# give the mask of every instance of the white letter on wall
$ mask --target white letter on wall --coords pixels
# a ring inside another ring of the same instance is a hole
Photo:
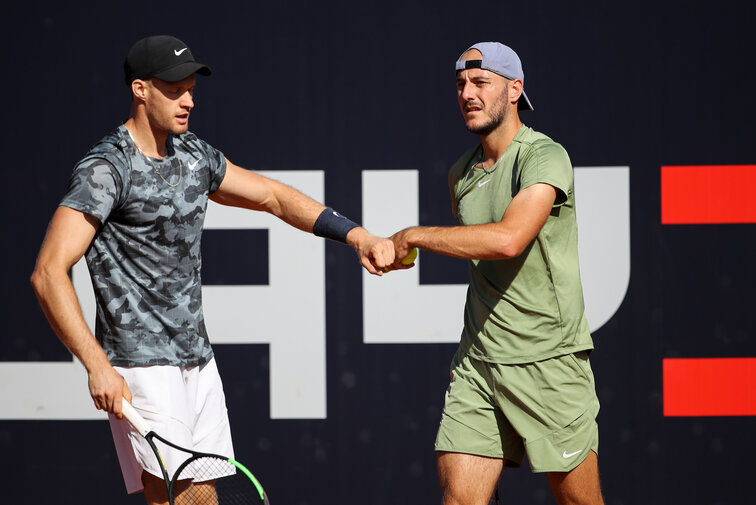
[[[426,343],[459,341],[467,285],[419,285],[419,267],[422,262],[422,251],[420,251],[415,268],[378,277],[363,272],[364,343]],[[362,172],[363,214],[363,225],[375,235],[388,236],[404,228],[417,225],[419,220],[418,189],[418,170],[371,170]]]
[[[205,228],[253,228],[269,230],[269,286],[207,286],[203,288],[203,303],[208,331],[214,344],[231,343],[270,343],[270,385],[271,419],[293,418],[322,419],[326,417],[325,294],[325,249],[324,240],[296,229],[267,213],[214,205],[208,211]],[[290,185],[319,201],[324,199],[323,171],[277,171],[260,173]],[[265,265],[249,265],[253,268],[265,268]]]
[[[592,331],[596,331],[611,319],[623,301],[629,284],[630,274],[630,201],[629,166],[611,167],[585,167],[575,168],[575,192],[579,239],[578,248],[587,319]]]

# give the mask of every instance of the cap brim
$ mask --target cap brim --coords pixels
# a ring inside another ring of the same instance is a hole
[[[185,62],[157,73],[152,76],[167,82],[176,82],[181,81],[196,73],[205,76],[211,75],[212,71],[208,66],[195,62]]]
[[[525,110],[534,110],[534,109],[530,101],[524,91],[523,91],[518,101],[518,111]]]

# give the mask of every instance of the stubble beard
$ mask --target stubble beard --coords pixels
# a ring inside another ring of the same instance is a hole
[[[160,132],[166,135],[172,135],[177,136],[188,131],[189,125],[188,121],[182,125],[177,123],[176,120],[175,112],[158,108],[147,109],[147,117],[152,129]]]
[[[171,117],[162,118],[162,119],[154,124],[157,128],[162,131],[167,135],[172,135],[177,136],[187,132],[189,127],[188,122],[184,125],[176,124],[175,118],[171,116]]]
[[[468,126],[467,129],[472,133],[480,135],[487,135],[491,133],[497,129],[503,122],[505,116],[502,109],[499,109],[486,123],[478,126]]]
[[[505,120],[507,109],[507,104],[505,100],[499,99],[491,109],[490,118],[486,123],[477,126],[471,125],[467,125],[467,129],[472,133],[480,135],[488,135],[497,129]]]
[[[174,135],[179,135],[185,133],[188,129],[189,125],[188,121],[184,124],[177,124],[175,115],[169,115],[161,119],[161,124],[162,128],[168,133]]]
[[[510,105],[507,100],[508,96],[508,84],[504,90],[493,105],[491,106],[490,118],[486,123],[476,126],[466,125],[469,132],[481,135],[488,135],[497,129],[505,120]]]

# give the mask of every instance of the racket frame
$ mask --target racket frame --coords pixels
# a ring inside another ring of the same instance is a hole
[[[261,499],[265,505],[269,504],[267,496],[261,484],[252,473],[242,464],[234,459],[216,454],[195,451],[178,445],[164,438],[151,429],[150,425],[144,419],[127,400],[123,399],[122,404],[122,411],[124,416],[128,421],[145,439],[158,459],[168,495],[170,505],[174,505],[174,494],[177,478],[183,469],[197,459],[205,457],[215,458],[231,464],[247,476],[255,487]],[[154,438],[170,447],[186,453],[190,455],[177,469],[173,477],[169,475],[159,450],[154,442]]]

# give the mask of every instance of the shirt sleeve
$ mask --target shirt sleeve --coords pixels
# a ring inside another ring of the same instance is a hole
[[[226,158],[222,152],[203,141],[198,139],[204,152],[208,161],[210,177],[209,192],[211,194],[217,191],[225,176],[226,170]]]
[[[520,190],[537,183],[545,183],[557,188],[557,195],[554,206],[560,206],[567,202],[573,191],[573,169],[568,154],[562,146],[556,143],[550,142],[546,143],[537,143],[533,144],[524,161],[520,178]]]
[[[59,205],[84,212],[97,218],[103,224],[119,201],[123,187],[122,178],[113,165],[105,159],[99,158],[92,158],[81,162],[75,167],[66,192]]]

